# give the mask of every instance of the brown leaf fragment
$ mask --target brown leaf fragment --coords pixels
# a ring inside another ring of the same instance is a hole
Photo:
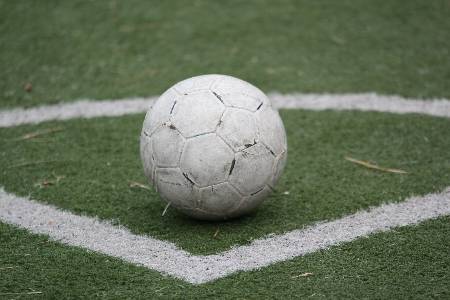
[[[25,87],[23,87],[26,92],[30,93],[32,91],[32,87],[33,88],[31,83],[29,82],[28,82],[23,86]]]

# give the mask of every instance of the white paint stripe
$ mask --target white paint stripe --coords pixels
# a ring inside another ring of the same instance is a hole
[[[328,109],[337,110],[347,110],[370,111],[384,112],[400,114],[415,113],[441,117],[446,117],[450,118],[450,100],[444,99],[436,99],[424,100],[403,98],[399,96],[393,96],[379,95],[375,93],[353,94],[296,94],[284,95],[276,93],[271,93],[270,98],[278,108],[299,108],[311,110],[324,110]]]
[[[144,266],[195,284],[203,283],[217,279],[238,271],[244,271],[256,269],[342,243],[351,241],[376,232],[387,231],[395,227],[410,225],[441,216],[450,215],[450,187],[440,193],[431,194],[421,197],[412,197],[401,203],[385,204],[367,211],[361,211],[334,221],[320,223],[280,235],[253,241],[250,245],[236,247],[218,254],[205,256],[195,256],[177,248],[173,243],[162,241],[146,236],[141,236],[133,234],[123,227],[117,227],[98,219],[80,216],[43,204],[7,193],[0,187],[0,220],[27,229],[33,233],[46,234],[52,239],[70,245],[77,246],[120,258],[128,262]]]
[[[428,100],[408,99],[397,96],[388,96],[378,95],[374,93],[356,94],[288,94],[270,93],[269,97],[277,108],[296,108],[312,110],[323,110],[327,109],[340,110],[352,110],[385,112],[401,114],[410,113],[416,113],[442,117],[450,117],[450,100],[444,99]],[[0,127],[10,127],[25,124],[35,124],[47,121],[56,120],[66,120],[76,118],[89,118],[105,116],[118,116],[145,112],[152,104],[156,97],[150,97],[148,98],[134,98],[118,100],[104,100],[100,101],[84,100],[68,103],[64,103],[53,105],[48,105],[25,109],[21,108],[0,111]]]
[[[0,111],[0,127],[11,127],[26,124],[36,124],[48,121],[57,120],[67,120],[77,118],[111,117],[146,112],[151,106],[155,98],[134,98],[119,100],[103,100],[99,101],[87,100],[81,100],[69,103],[62,103],[54,105],[45,105],[27,109],[21,108]]]

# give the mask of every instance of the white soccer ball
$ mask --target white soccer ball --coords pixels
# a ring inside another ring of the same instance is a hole
[[[204,75],[187,79],[176,84],[167,90],[156,102],[146,115],[140,139],[140,150],[145,174],[163,199],[182,212],[195,218],[210,220],[218,220],[236,217],[253,211],[270,193],[281,174],[287,158],[287,146],[285,130],[277,110],[272,107],[269,99],[262,91],[250,84],[234,77],[222,75]]]

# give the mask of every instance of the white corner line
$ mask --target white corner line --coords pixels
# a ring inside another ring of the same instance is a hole
[[[275,107],[289,109],[326,110],[351,110],[385,112],[400,114],[415,113],[450,118],[450,100],[444,99],[424,100],[403,98],[399,96],[380,95],[373,93],[349,94],[305,94],[297,93],[291,94],[269,93],[268,95]],[[17,108],[6,110],[0,110],[0,127],[10,127],[27,124],[37,124],[43,122],[55,120],[67,120],[77,118],[112,117],[146,112],[157,98],[156,96],[145,98],[133,98],[113,100],[80,100],[73,102],[27,108]]]
[[[201,284],[218,279],[239,271],[247,271],[261,268],[279,262],[287,260],[369,235],[373,233],[387,231],[396,227],[411,225],[442,216],[450,215],[450,187],[442,192],[418,197],[412,197],[402,202],[385,204],[332,221],[317,223],[302,229],[295,230],[279,235],[255,240],[249,245],[235,247],[227,251],[212,255],[202,256],[192,255],[186,251],[180,249],[173,243],[159,240],[148,236],[137,235],[122,227],[118,227],[95,218],[76,215],[49,205],[44,204],[8,193],[0,186],[0,221],[26,229],[36,234],[48,235],[51,239],[68,245],[80,247],[111,256],[181,279],[193,284]]]
[[[66,120],[80,118],[111,117],[146,112],[152,105],[156,98],[148,97],[150,98],[131,98],[119,100],[98,100],[100,101],[86,99],[77,101],[52,105],[45,105],[29,108],[15,108],[8,110],[0,110],[0,128],[5,127],[12,127],[27,124],[36,124],[48,121],[59,120]]]
[[[384,112],[398,114],[405,114],[414,113],[440,117],[445,117],[450,118],[450,100],[446,99],[432,99],[426,100],[405,98],[394,95],[379,95],[375,93],[345,94],[299,94],[301,93],[288,94],[270,93],[269,97],[276,107],[286,109],[293,109],[297,108],[309,110],[348,110],[365,111]]]

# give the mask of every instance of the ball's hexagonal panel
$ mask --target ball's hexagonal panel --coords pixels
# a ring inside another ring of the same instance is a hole
[[[265,145],[270,148],[276,157],[283,152],[287,150],[287,144],[285,131],[283,123],[277,111],[269,107],[266,108],[266,109],[258,111],[255,115],[256,115],[256,121],[258,125],[259,133],[259,138]]]
[[[163,125],[157,129],[154,133],[151,138],[152,143],[152,147],[155,160],[155,164],[159,167],[175,167],[179,166],[179,162],[181,154],[182,153],[185,140],[177,130],[173,126],[169,125]]]
[[[156,129],[163,124],[169,121],[175,104],[179,96],[176,92],[170,89],[164,93],[160,96],[151,109],[147,113],[144,121],[142,130],[146,132],[149,136],[153,134]]]
[[[226,218],[231,211],[238,206],[242,197],[229,183],[222,183],[220,184],[214,185],[203,188],[200,189],[200,201],[199,208],[202,210],[207,211],[217,216],[217,218]]]
[[[229,176],[229,182],[235,187],[244,195],[249,195],[262,189],[273,175],[274,156],[270,152],[264,145],[258,143],[237,153],[236,156],[235,162]]]
[[[155,175],[155,182],[157,189],[158,193],[168,202],[175,207],[182,210],[184,209],[189,210],[194,208],[197,206],[196,199],[198,196],[195,188],[192,182],[186,178],[179,168],[156,168]]]
[[[141,134],[140,143],[140,156],[142,161],[144,172],[150,183],[153,185],[154,175],[154,159],[153,152],[151,146],[151,140],[145,134]]]
[[[178,100],[175,106],[172,118],[173,125],[182,133],[184,137],[191,137],[197,135],[215,131],[216,126],[219,122],[223,112],[225,109],[224,105],[209,91],[205,91],[186,95],[179,99]]]
[[[220,75],[216,75],[212,74],[210,75],[206,75],[196,76],[182,81],[178,83],[173,87],[178,93],[183,94],[187,94],[198,91],[205,91],[210,90],[211,87],[215,81],[221,77]]]
[[[245,109],[254,112],[261,108],[263,104],[263,102],[257,98],[247,95],[235,93],[231,94],[229,94],[221,96],[217,96],[223,101],[225,105],[233,107]]]
[[[203,187],[223,182],[227,177],[234,158],[234,154],[230,147],[223,142],[215,133],[212,133],[192,138],[187,141],[181,157],[180,165],[183,172],[187,174],[189,178],[199,186]]]
[[[230,76],[223,75],[216,81],[215,81],[211,88],[212,91],[223,97],[227,95],[237,94],[246,95],[258,100],[261,102],[267,102],[270,106],[270,101],[267,97],[261,90],[249,83],[240,79]]]
[[[216,132],[219,135],[235,150],[240,150],[251,146],[256,143],[258,136],[257,126],[256,126],[254,117],[252,113],[245,110],[232,108],[227,108],[227,109],[222,117]]]
[[[234,216],[243,215],[249,213],[255,210],[267,197],[273,191],[267,186],[265,186],[265,187],[253,194],[242,199],[239,205],[232,213]]]
[[[274,187],[278,181],[283,171],[286,164],[287,158],[287,151],[285,151],[283,152],[275,158],[273,175],[270,181],[270,186]]]

